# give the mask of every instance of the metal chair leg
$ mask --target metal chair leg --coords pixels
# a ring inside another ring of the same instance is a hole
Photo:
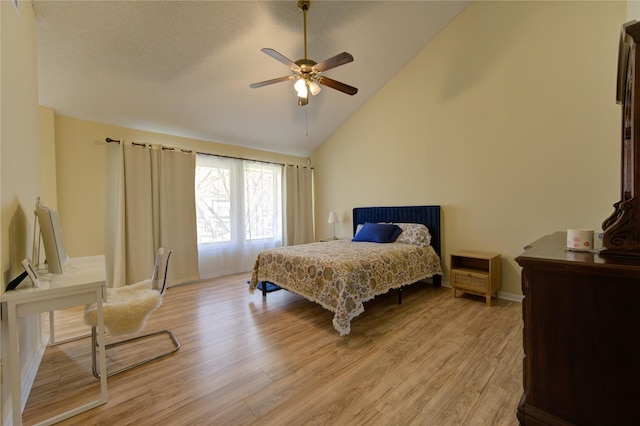
[[[105,351],[110,348],[131,342],[163,334],[167,334],[173,343],[173,349],[154,356],[150,358],[140,361],[128,366],[112,372],[107,372],[107,377],[113,376],[151,362],[171,354],[177,351],[181,345],[172,331],[168,329],[159,331],[138,336],[128,339],[111,343],[105,346]],[[92,370],[93,374],[96,378],[100,378],[100,374],[98,373],[97,358],[97,331],[96,327],[92,327],[91,337],[92,351]]]

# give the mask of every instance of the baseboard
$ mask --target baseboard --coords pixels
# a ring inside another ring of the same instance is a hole
[[[498,293],[498,298],[511,301],[522,303],[524,296],[500,291]],[[451,288],[450,282],[442,281],[442,286],[446,287]]]
[[[517,302],[522,303],[524,296],[510,293],[503,292],[499,291],[498,293],[498,297],[502,299],[513,301]]]
[[[243,270],[231,270],[227,271],[219,272],[207,274],[201,274],[199,279],[186,282],[184,283],[194,283],[201,282],[221,277],[224,277],[244,273],[251,273],[251,271]]]

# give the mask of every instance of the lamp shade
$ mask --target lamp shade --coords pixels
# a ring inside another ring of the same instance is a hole
[[[305,98],[309,97],[308,96],[308,84],[306,80],[302,78],[300,78],[294,83],[294,88],[298,94],[298,97]]]
[[[311,81],[309,84],[309,90],[312,96],[313,95],[314,96],[320,93],[321,89],[320,85],[314,81]]]
[[[334,223],[338,223],[339,221],[337,213],[332,211],[332,212],[329,213],[328,222],[328,223],[332,224]]]

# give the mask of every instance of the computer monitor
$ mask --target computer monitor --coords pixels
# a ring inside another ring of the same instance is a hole
[[[45,252],[47,269],[50,273],[57,274],[62,274],[64,266],[68,259],[64,244],[58,212],[38,202],[36,205],[36,216],[37,216]]]

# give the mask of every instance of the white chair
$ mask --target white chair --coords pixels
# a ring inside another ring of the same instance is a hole
[[[166,283],[169,260],[173,251],[169,250],[166,254],[164,248],[160,248],[156,256],[152,278],[135,284],[117,288],[108,288],[103,306],[103,314],[105,329],[112,335],[130,335],[140,332],[144,326],[149,315],[160,306],[166,287]],[[180,344],[172,331],[168,329],[133,337],[105,345],[105,350],[128,343],[167,333],[172,343],[171,349],[112,372],[106,373],[108,377],[127,371],[176,352],[180,348]],[[96,304],[86,306],[84,320],[86,324],[91,326],[92,368],[94,376],[99,378],[97,363],[97,319]]]

